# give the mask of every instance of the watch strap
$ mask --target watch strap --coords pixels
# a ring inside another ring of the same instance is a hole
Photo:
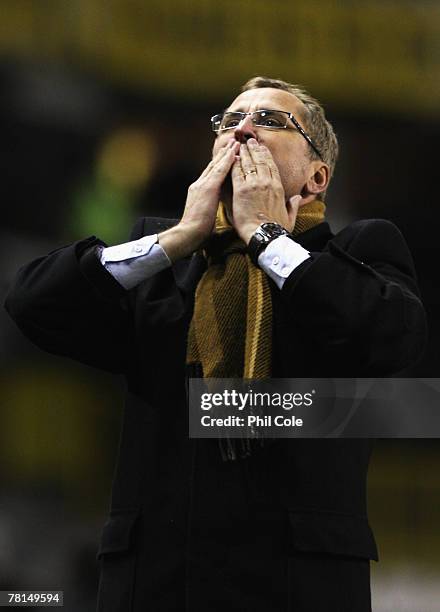
[[[267,222],[262,224],[257,228],[250,241],[247,248],[250,257],[255,266],[258,266],[258,257],[267,246],[271,242],[281,236],[285,235],[291,237],[289,232],[282,226],[276,223],[271,223]]]

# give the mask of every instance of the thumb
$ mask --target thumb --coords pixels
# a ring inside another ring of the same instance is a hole
[[[295,195],[290,198],[289,201],[292,207],[296,208],[297,211],[299,207],[302,200],[303,199],[301,195]]]
[[[299,207],[300,207],[302,199],[301,195],[296,195],[289,198],[287,205],[287,209],[289,220],[291,227],[291,231],[293,230],[295,223]]]

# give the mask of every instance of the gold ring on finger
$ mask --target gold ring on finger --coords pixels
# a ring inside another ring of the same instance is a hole
[[[255,169],[248,171],[244,173],[244,176],[246,176],[250,174],[257,173],[257,170]]]

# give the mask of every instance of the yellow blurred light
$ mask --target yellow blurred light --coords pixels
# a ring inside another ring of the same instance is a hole
[[[97,165],[100,176],[110,181],[116,186],[127,189],[134,189],[141,187],[147,183],[154,169],[156,153],[153,139],[144,128],[128,127],[130,128],[120,128],[111,133],[103,143],[97,161]]]

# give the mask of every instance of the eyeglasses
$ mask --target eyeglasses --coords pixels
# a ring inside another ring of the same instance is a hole
[[[286,111],[270,110],[263,110],[263,109],[248,113],[240,112],[226,112],[214,115],[211,119],[212,129],[217,134],[223,131],[236,128],[247,116],[250,116],[252,121],[255,126],[273,130],[284,129],[296,129],[305,139],[323,161],[322,155],[310,136],[304,130],[295,118],[292,113]],[[293,125],[289,125],[289,119]]]

